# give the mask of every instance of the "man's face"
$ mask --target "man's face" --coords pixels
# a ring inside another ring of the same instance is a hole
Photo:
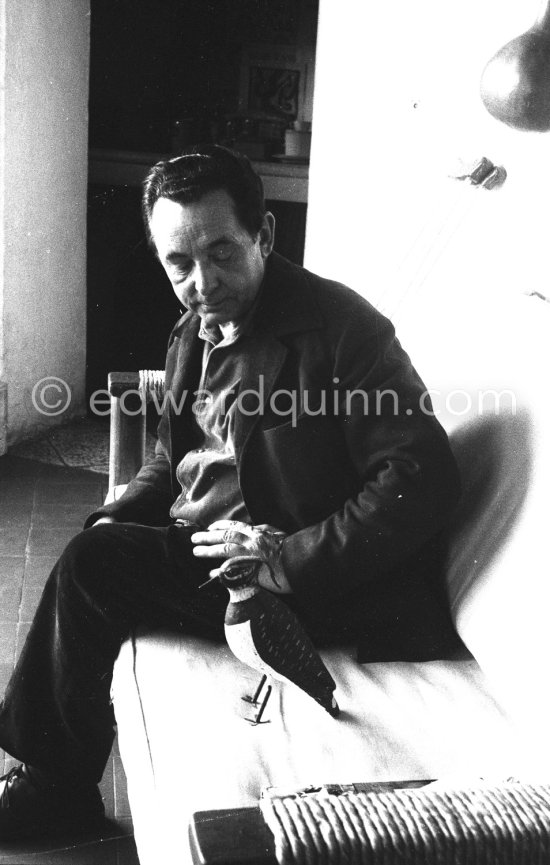
[[[217,190],[208,193],[197,202],[184,205],[161,197],[154,205],[149,226],[159,258],[167,274],[176,295],[184,306],[201,317],[207,327],[240,321],[256,298],[264,274],[265,260],[272,250],[274,218],[268,213],[257,238],[253,238],[240,223],[235,213],[232,200],[225,190]]]

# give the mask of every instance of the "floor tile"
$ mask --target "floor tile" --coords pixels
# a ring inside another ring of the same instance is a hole
[[[14,527],[29,527],[31,518],[34,498],[34,493],[29,499],[23,502],[15,503],[12,500],[0,503],[0,524],[3,528]]]
[[[26,586],[38,586],[43,587],[51,571],[57,560],[57,556],[28,555],[26,561],[24,578]]]
[[[5,623],[17,623],[19,616],[21,601],[21,586],[3,585],[2,576],[0,571],[0,627]]]
[[[21,587],[25,568],[25,558],[23,555],[19,556],[0,556],[0,583],[4,586]]]
[[[42,595],[43,590],[41,587],[24,585],[22,592],[22,596],[19,614],[19,622],[22,624],[31,623],[34,617],[35,612]]]
[[[93,506],[86,503],[82,504],[74,502],[69,504],[61,503],[52,503],[36,504],[33,511],[32,518],[32,526],[38,528],[47,528],[60,527],[81,529],[85,520],[93,508]]]
[[[35,494],[35,506],[39,506],[45,504],[54,504],[69,505],[77,503],[79,504],[88,504],[93,507],[101,503],[102,499],[102,486],[100,482],[92,483],[37,484]]]
[[[18,626],[14,623],[5,623],[0,626],[0,658],[3,663],[9,663],[13,664],[15,656],[17,631]]]
[[[61,467],[48,465],[43,467],[37,479],[37,485],[43,486],[46,485],[55,486],[66,483],[92,486],[102,482],[107,473],[101,473],[93,472],[87,469],[78,469],[66,466]]]
[[[68,528],[45,528],[32,526],[29,535],[28,549],[29,555],[36,557],[37,556],[58,557],[63,551],[68,542],[74,537],[78,530],[70,527]]]
[[[24,623],[18,623],[16,628],[15,643],[15,659],[18,659],[25,642],[31,623],[28,622]]]
[[[0,556],[21,556],[25,554],[29,532],[28,525],[0,526]]]
[[[13,663],[7,663],[2,661],[0,664],[0,694],[3,694],[10,678],[13,667]]]
[[[13,455],[13,451],[11,449],[9,454],[0,457],[0,486],[6,481],[13,478],[17,479],[18,483],[22,484],[34,481],[38,477],[47,469],[45,464],[28,459],[24,459]]]
[[[2,478],[0,481],[0,510],[9,514],[10,510],[27,508],[33,500],[36,483],[35,481],[26,483],[10,478],[11,479]]]

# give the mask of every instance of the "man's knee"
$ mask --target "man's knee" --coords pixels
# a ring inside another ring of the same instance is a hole
[[[63,553],[63,557],[69,560],[81,560],[83,556],[87,560],[94,560],[98,557],[102,557],[107,546],[111,546],[113,542],[113,526],[117,524],[100,524],[81,531],[72,538],[67,545]]]
[[[109,550],[116,546],[112,524],[103,524],[81,531],[71,539],[65,548],[54,570],[58,583],[65,586],[76,583],[100,582],[106,570],[106,565],[110,559]]]

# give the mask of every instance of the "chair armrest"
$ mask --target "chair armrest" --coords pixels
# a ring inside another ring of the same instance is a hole
[[[142,370],[138,372],[110,372],[108,379],[108,388],[111,398],[110,431],[109,492],[119,485],[127,484],[138,472],[144,462],[146,438],[146,404],[153,394],[160,400],[164,395],[164,370]]]
[[[140,374],[136,372],[110,372],[108,379],[108,388],[111,399],[110,426],[109,483],[109,492],[118,485],[128,483],[137,473],[143,464],[145,455],[146,412],[145,401],[140,391]]]

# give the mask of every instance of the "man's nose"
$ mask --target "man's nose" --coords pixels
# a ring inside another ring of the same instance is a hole
[[[215,266],[210,262],[197,262],[195,270],[195,290],[199,296],[206,298],[218,287],[218,275]]]

